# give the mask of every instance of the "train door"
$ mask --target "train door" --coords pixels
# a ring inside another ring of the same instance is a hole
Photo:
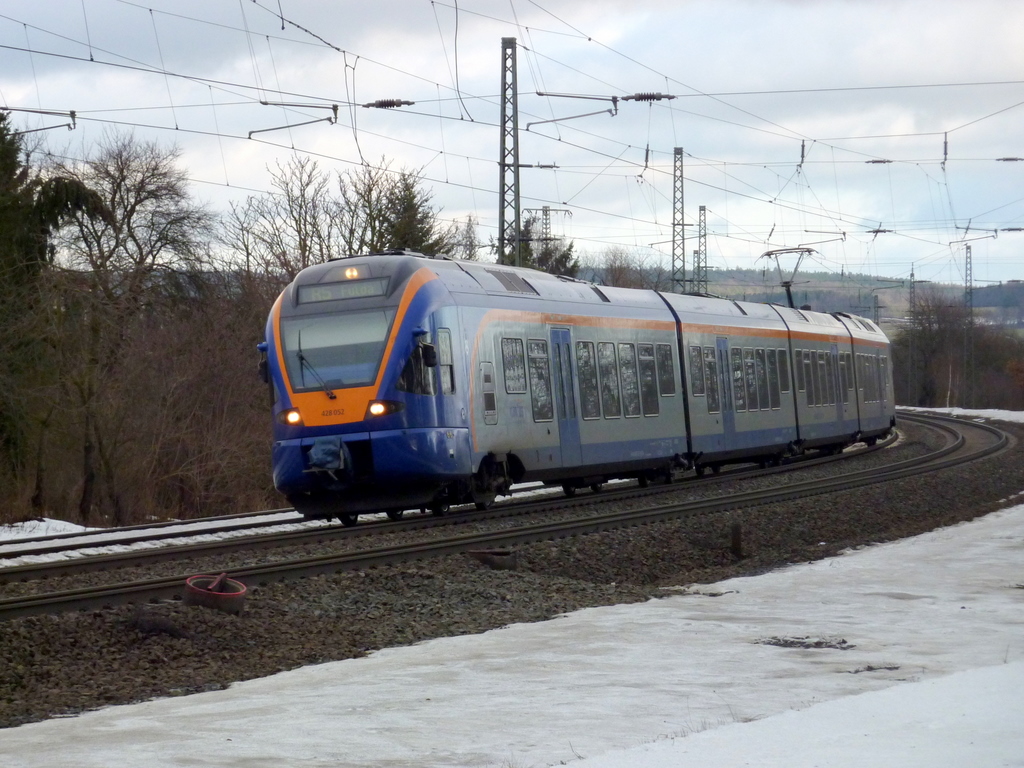
[[[733,406],[732,385],[730,370],[728,346],[728,339],[724,337],[718,337],[716,342],[717,346],[717,366],[720,390],[722,394],[721,403],[721,410],[723,430],[727,444],[732,444],[731,438],[735,433],[735,414]]]
[[[553,393],[555,401],[562,461],[562,466],[579,466],[582,462],[580,431],[575,402],[575,386],[572,372],[571,353],[571,337],[569,329],[557,328],[551,330],[551,338],[553,378]]]

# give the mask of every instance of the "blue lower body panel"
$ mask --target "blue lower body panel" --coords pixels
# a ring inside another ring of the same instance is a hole
[[[344,513],[398,509],[427,504],[442,486],[455,480],[468,479],[473,473],[469,432],[465,429],[426,428],[418,429],[355,433],[304,438],[275,442],[272,453],[275,486],[300,511],[312,516],[323,517]]]

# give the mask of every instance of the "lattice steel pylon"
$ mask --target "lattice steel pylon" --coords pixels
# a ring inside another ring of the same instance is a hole
[[[699,208],[698,233],[698,249],[694,251],[693,278],[692,283],[694,294],[704,294],[708,293],[707,245],[706,238],[706,207],[702,204]]]
[[[964,407],[969,408],[973,406],[974,372],[973,328],[974,324],[973,289],[972,260],[972,252],[970,244],[965,244],[965,286],[964,299],[965,309],[964,352],[963,395]]]
[[[673,192],[672,241],[672,291],[681,294],[686,292],[685,241],[683,182],[683,151],[682,147],[675,147],[674,152]]]
[[[502,108],[499,170],[500,174],[499,185],[501,196],[499,203],[499,263],[521,265],[521,225],[519,173],[518,112],[516,62],[516,37],[504,37],[502,41]]]

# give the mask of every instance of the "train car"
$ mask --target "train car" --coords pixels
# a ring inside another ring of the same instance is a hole
[[[735,461],[774,462],[808,448],[839,449],[859,439],[875,440],[894,425],[887,339],[868,320],[723,299],[606,287],[531,270],[396,251],[337,259],[302,270],[277,299],[268,318],[261,369],[271,389],[274,437],[272,457],[275,486],[307,517],[336,518],[353,525],[361,512],[384,511],[396,519],[404,509],[422,507],[442,515],[452,503],[473,503],[483,509],[515,483],[534,480],[561,486],[567,494],[617,478],[668,478],[678,468],[713,469]]]

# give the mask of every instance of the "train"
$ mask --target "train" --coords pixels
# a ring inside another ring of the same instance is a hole
[[[625,477],[645,484],[691,470],[699,475],[739,461],[771,465],[809,449],[835,453],[856,442],[874,443],[896,425],[888,338],[875,323],[863,317],[716,297],[607,286],[530,269],[395,250],[343,257],[302,269],[278,297],[269,313],[258,364],[272,401],[274,485],[302,515],[355,525],[361,513],[384,512],[393,519],[416,507],[441,516],[457,503],[486,508],[517,484],[536,480],[570,494]]]

